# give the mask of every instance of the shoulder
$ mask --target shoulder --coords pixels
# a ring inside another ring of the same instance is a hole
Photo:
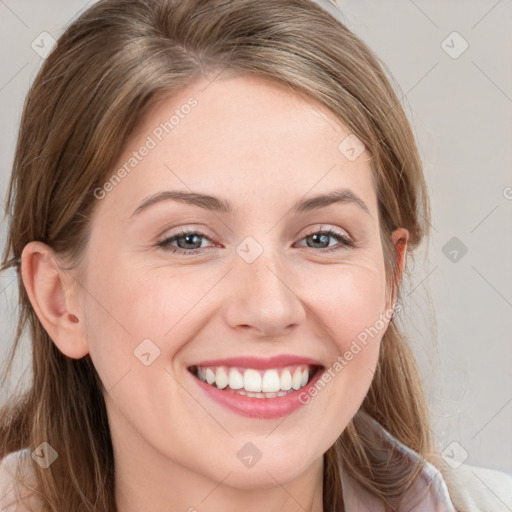
[[[464,464],[457,466],[449,464],[438,454],[434,457],[435,465],[427,460],[394,437],[375,420],[370,417],[370,422],[376,431],[382,436],[382,440],[387,448],[398,451],[412,462],[424,461],[424,466],[419,477],[413,484],[404,498],[404,510],[412,512],[512,512],[512,475],[496,470]],[[421,503],[416,502],[421,495]]]
[[[41,510],[41,501],[36,495],[34,491],[37,487],[36,477],[29,449],[27,448],[9,454],[0,460],[0,510],[3,512],[14,512],[37,511]]]
[[[457,509],[466,512],[488,512],[507,511],[512,510],[512,476],[501,471],[465,464],[455,469],[453,467],[443,471],[443,476],[449,490],[450,496]]]

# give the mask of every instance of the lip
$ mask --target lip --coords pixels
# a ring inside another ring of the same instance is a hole
[[[231,411],[243,416],[262,419],[274,419],[286,416],[308,403],[301,402],[299,398],[302,394],[306,393],[310,395],[309,391],[321,377],[325,369],[322,365],[316,364],[316,369],[307,385],[298,390],[281,397],[269,398],[257,398],[240,395],[230,391],[221,390],[202,381],[191,372],[189,372],[195,383],[213,400]],[[227,361],[231,364],[240,364],[240,366],[244,366],[248,359],[254,364],[253,358],[237,358],[227,360],[202,362],[201,365],[210,366],[224,365],[228,366]],[[266,366],[258,368],[250,366],[255,369],[264,369],[269,368]],[[296,364],[299,359],[295,357],[292,364]],[[301,363],[306,365],[305,361],[312,361],[310,360],[302,360]],[[271,360],[266,360],[266,364]],[[275,360],[271,362],[275,364]]]
[[[268,358],[259,358],[251,356],[212,360],[197,362],[189,365],[189,369],[194,366],[207,367],[221,366],[232,367],[240,367],[261,370],[272,369],[287,366],[297,365],[324,366],[319,361],[309,358],[290,355],[281,355]]]

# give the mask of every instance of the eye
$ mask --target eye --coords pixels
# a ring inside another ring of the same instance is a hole
[[[157,243],[157,246],[161,247],[165,250],[177,254],[196,254],[200,251],[201,241],[197,239],[204,239],[209,240],[202,232],[196,231],[190,231],[182,230],[182,231]],[[173,242],[178,242],[178,248],[172,245]],[[197,247],[189,247],[190,245],[195,246]],[[191,250],[183,250],[187,248]],[[196,246],[199,244],[199,247]]]
[[[330,228],[326,230],[314,230],[309,232],[302,240],[312,240],[312,243],[318,245],[323,245],[327,242],[328,243],[329,238],[335,239],[340,243],[327,249],[323,249],[318,247],[311,247],[313,250],[325,253],[338,250],[345,248],[354,248],[356,245],[349,237],[342,233],[338,233],[335,229]]]

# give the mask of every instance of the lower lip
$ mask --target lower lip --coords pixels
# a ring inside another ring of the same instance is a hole
[[[307,404],[310,399],[309,389],[312,388],[323,373],[323,369],[319,368],[315,373],[312,379],[307,385],[300,389],[284,396],[271,398],[257,398],[249,397],[232,392],[221,390],[202,381],[192,374],[194,380],[213,400],[234,412],[241,415],[255,418],[266,419],[270,419],[282,417],[290,414],[302,406]],[[305,403],[301,402],[298,397],[307,395],[308,399]]]

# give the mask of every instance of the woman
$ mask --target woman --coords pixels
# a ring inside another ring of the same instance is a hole
[[[475,490],[465,491],[469,467],[453,472],[436,451],[430,430],[428,410],[414,358],[393,316],[401,310],[399,287],[408,256],[429,233],[429,204],[419,156],[408,121],[376,55],[325,10],[308,0],[221,1],[105,0],[90,8],[64,32],[33,84],[25,105],[6,208],[12,215],[2,268],[17,265],[21,308],[17,340],[29,325],[33,349],[33,384],[27,394],[5,405],[0,417],[4,510],[98,511],[253,510],[285,511],[422,510],[483,510],[495,503]],[[510,482],[506,475],[494,472],[503,486]]]

